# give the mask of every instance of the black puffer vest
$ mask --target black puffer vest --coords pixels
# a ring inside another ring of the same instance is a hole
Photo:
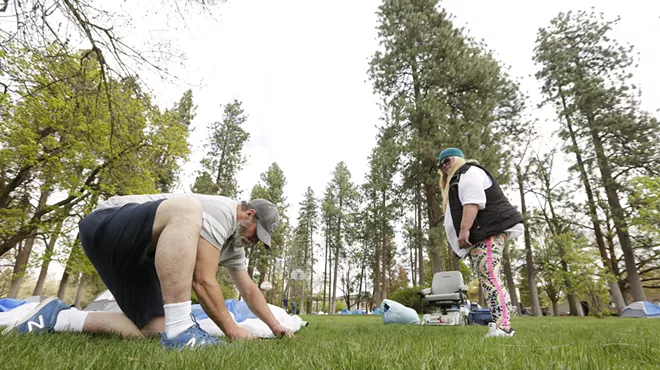
[[[467,163],[456,171],[450,182],[450,186],[448,198],[452,220],[457,237],[460,232],[460,225],[462,220],[463,208],[459,198],[458,185],[461,176],[472,166],[477,167],[485,171],[487,175],[491,178],[493,185],[484,191],[487,199],[485,209],[479,210],[471,229],[469,239],[470,243],[475,244],[491,236],[501,233],[519,223],[523,222],[522,216],[519,212],[509,201],[502,191],[499,185],[492,175],[481,165],[474,163]]]

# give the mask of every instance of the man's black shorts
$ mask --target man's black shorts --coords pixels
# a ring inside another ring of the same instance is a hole
[[[115,208],[100,209],[93,212],[79,222],[80,239],[84,251],[98,272],[102,280],[114,297],[124,314],[140,329],[155,317],[164,315],[162,293],[154,262],[155,248],[152,244],[152,234],[155,215],[158,207],[163,199],[140,204],[132,203]]]

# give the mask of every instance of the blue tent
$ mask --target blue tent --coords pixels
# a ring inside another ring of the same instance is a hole
[[[340,311],[339,314],[342,315],[347,315],[352,314],[346,309],[344,309]]]
[[[650,318],[660,318],[660,306],[646,301],[639,301],[631,304],[625,307],[620,317]]]
[[[351,314],[364,315],[365,313],[366,312],[357,309],[353,309],[355,310],[352,310]]]
[[[381,308],[379,307],[378,307],[371,313],[374,314],[379,314],[380,316],[381,312]]]

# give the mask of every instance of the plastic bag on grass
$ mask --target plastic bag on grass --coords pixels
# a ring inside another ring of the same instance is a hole
[[[414,309],[407,307],[395,301],[384,299],[381,305],[382,318],[383,324],[398,324],[419,325],[420,323],[419,317],[417,313]]]

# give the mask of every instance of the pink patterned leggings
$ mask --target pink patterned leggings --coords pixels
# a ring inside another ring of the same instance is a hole
[[[472,269],[477,275],[482,286],[486,300],[490,308],[491,315],[497,327],[506,330],[510,330],[510,308],[511,304],[509,294],[500,277],[500,269],[503,253],[505,238],[506,234],[502,233],[488,238],[476,244],[470,251],[470,256],[472,263]]]

